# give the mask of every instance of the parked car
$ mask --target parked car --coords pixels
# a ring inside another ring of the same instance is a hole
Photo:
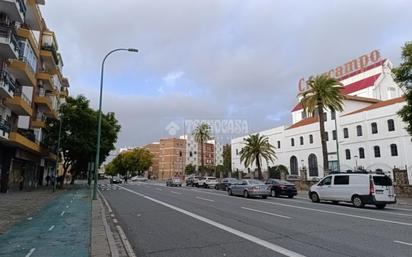
[[[383,209],[388,204],[396,203],[396,197],[391,178],[389,176],[381,174],[360,174],[352,173],[354,174],[345,173],[343,174],[335,174],[327,176],[310,188],[309,195],[310,199],[314,202],[324,201],[322,200],[331,201],[334,203],[343,202],[351,202],[356,207],[362,207],[366,204],[370,204],[374,205],[379,209]]]
[[[110,183],[113,184],[119,184],[123,183],[123,179],[119,176],[114,176],[110,179]]]
[[[187,178],[186,177],[186,182],[185,180],[186,186],[192,186],[192,187],[196,186],[196,185],[198,181],[201,177],[199,176],[191,176]]]
[[[218,182],[216,178],[217,177],[207,176],[198,180],[197,185],[199,187],[210,188],[214,188],[215,186]]]
[[[239,183],[239,180],[235,178],[224,178],[221,182],[215,185],[215,189],[218,190],[222,190],[227,191],[230,185],[237,183]]]
[[[244,179],[237,183],[230,185],[228,191],[228,195],[240,195],[246,197],[244,198],[253,197],[261,197],[265,200],[270,194],[270,185],[265,185],[262,181],[253,179]]]
[[[138,181],[143,182],[147,181],[147,178],[146,178],[142,176],[133,176],[131,179],[131,181]]]
[[[271,187],[271,196],[273,197],[277,197],[281,195],[284,195],[290,197],[288,198],[292,198],[297,195],[297,190],[294,184],[289,182],[285,180],[272,179],[268,179],[265,184],[270,185]]]
[[[171,177],[173,178],[169,178],[166,182],[166,186],[174,186],[178,187],[177,186],[181,187],[182,186],[182,182],[180,178],[178,177]]]

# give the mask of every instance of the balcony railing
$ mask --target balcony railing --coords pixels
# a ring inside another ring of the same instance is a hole
[[[18,41],[16,37],[14,27],[13,25],[9,25],[2,23],[0,23],[0,37],[3,37],[9,39],[13,47],[13,50],[18,53],[20,49]]]
[[[24,14],[22,15],[25,16],[27,9],[27,7],[24,1],[25,0],[17,0],[17,4],[18,2],[20,12]]]
[[[51,51],[56,65],[59,65],[59,62],[57,50],[55,46],[53,45],[55,44],[48,44],[44,43],[42,46],[42,50]]]
[[[45,122],[47,117],[42,113],[37,113],[36,118],[37,121],[40,121]]]
[[[30,107],[32,104],[32,103],[30,99],[24,94],[21,87],[20,88],[16,88],[15,91],[14,96],[16,96],[21,97]]]
[[[0,70],[0,82],[4,82],[3,83],[4,86],[11,95],[14,95],[16,89],[16,85],[15,83],[8,72],[4,70]]]
[[[10,131],[10,126],[9,122],[1,117],[0,118],[0,129],[1,129],[6,132],[9,133]]]
[[[39,144],[39,141],[37,140],[33,130],[28,129],[18,128],[17,131],[18,133],[31,141],[37,144]]]

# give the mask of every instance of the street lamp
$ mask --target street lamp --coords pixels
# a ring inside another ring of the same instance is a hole
[[[113,53],[119,51],[125,51],[138,53],[138,49],[132,48],[119,48],[111,51],[107,54],[106,55],[103,60],[101,66],[101,73],[100,88],[99,105],[98,116],[99,114],[98,121],[97,141],[96,148],[96,154],[94,170],[94,181],[93,196],[93,200],[95,200],[98,198],[96,197],[97,189],[99,160],[100,150],[101,133],[102,105],[102,94],[103,88],[104,68],[105,62],[108,57]]]

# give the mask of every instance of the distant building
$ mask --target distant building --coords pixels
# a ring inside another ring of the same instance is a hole
[[[184,173],[186,156],[186,140],[182,139],[172,138],[166,138],[164,139],[160,139],[159,152],[159,172],[158,179],[162,180],[175,176],[183,177]]]
[[[152,161],[152,165],[149,169],[148,173],[148,177],[151,179],[156,179],[160,177],[159,175],[159,171],[160,149],[160,142],[153,142],[142,147],[146,149],[153,155]]]

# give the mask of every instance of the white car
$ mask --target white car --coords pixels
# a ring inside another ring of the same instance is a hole
[[[142,176],[135,176],[130,179],[133,181],[139,181],[143,182],[147,181],[147,178],[146,178]]]
[[[197,185],[200,187],[210,188],[214,188],[216,184],[218,184],[216,177],[208,176],[206,176],[198,181]]]
[[[396,197],[392,181],[390,177],[382,174],[358,173],[340,173],[327,176],[310,188],[309,195],[310,199],[314,202],[318,202],[323,200],[330,201],[334,203],[343,202],[351,202],[356,207],[362,207],[366,204],[370,204],[374,205],[379,209],[385,208],[386,204],[391,204],[396,203]]]

